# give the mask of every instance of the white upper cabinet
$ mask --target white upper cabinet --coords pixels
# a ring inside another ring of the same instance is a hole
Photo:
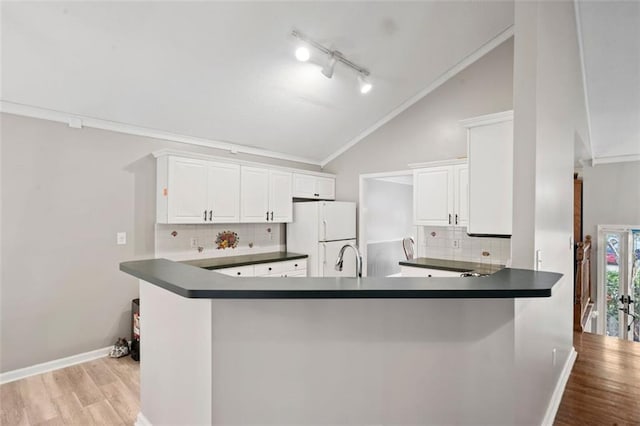
[[[215,162],[208,162],[208,199],[209,220],[215,223],[237,223],[240,219],[240,166],[236,164]]]
[[[513,111],[508,111],[465,120],[461,123],[467,128],[468,136],[469,170],[469,216],[468,233],[472,235],[512,235],[513,199]]]
[[[284,223],[293,221],[293,197],[307,198],[335,199],[335,178],[328,174],[266,165],[262,167],[260,163],[247,162],[173,150],[162,150],[152,153],[157,159],[157,176],[156,217],[157,223],[175,224],[246,223]]]
[[[162,223],[231,223],[239,221],[239,200],[240,166],[233,164],[217,163],[199,159],[192,159],[172,156],[159,159],[158,166],[158,185],[157,222]]]
[[[465,162],[458,162],[453,164],[427,166],[414,170],[414,224],[432,226],[466,226],[468,214],[467,171],[467,166]]]
[[[300,173],[293,173],[293,197],[298,198],[314,199],[331,200],[335,200],[335,179],[330,177],[326,177]]]
[[[269,199],[270,221],[275,222],[291,222],[293,217],[292,186],[292,173],[280,171],[272,170],[269,173]]]
[[[283,171],[245,166],[241,166],[241,222],[253,223],[272,222],[279,223],[292,221],[292,173]]]
[[[161,190],[160,197],[165,197],[166,205],[162,222],[169,223],[203,223],[207,217],[207,191],[208,173],[207,162],[201,160],[170,157],[166,165],[168,182]]]

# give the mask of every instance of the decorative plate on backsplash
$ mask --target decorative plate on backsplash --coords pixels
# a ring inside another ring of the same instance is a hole
[[[237,233],[230,231],[224,231],[217,234],[216,243],[218,249],[224,249],[229,248],[236,249],[239,239]]]

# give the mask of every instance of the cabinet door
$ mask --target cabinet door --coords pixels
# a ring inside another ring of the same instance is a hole
[[[291,222],[293,214],[292,189],[292,173],[279,171],[269,171],[269,220],[273,222]]]
[[[335,179],[331,178],[323,177],[316,177],[316,185],[317,193],[321,199],[326,200],[335,200]]]
[[[452,166],[439,166],[429,168],[414,170],[414,224],[419,225],[444,226],[453,224],[454,195]]]
[[[240,166],[235,164],[211,162],[208,163],[208,208],[211,219],[213,223],[236,223],[240,221]]]
[[[454,224],[457,226],[462,226],[466,227],[468,224],[468,213],[469,199],[468,186],[469,182],[468,171],[468,164],[458,165],[453,168],[455,179],[455,195],[454,218]]]
[[[299,198],[319,198],[319,194],[316,190],[316,176],[294,173],[293,176],[293,196]]]
[[[513,121],[509,121],[469,128],[468,133],[469,173],[469,217],[468,234],[512,235],[513,152]]]
[[[168,186],[167,190],[168,204],[168,223],[182,224],[187,223],[203,223],[209,217],[205,217],[207,206],[207,194],[208,170],[206,161],[176,157],[170,157],[168,169]]]
[[[269,209],[269,171],[266,169],[242,166],[241,169],[241,177],[240,194],[241,206],[240,211],[241,217],[239,221],[249,223],[258,223],[267,222]]]

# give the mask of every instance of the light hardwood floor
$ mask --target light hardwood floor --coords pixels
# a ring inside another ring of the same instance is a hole
[[[640,425],[640,343],[620,340],[616,338],[597,335],[589,333],[575,334],[574,343],[578,356],[566,387],[555,421],[555,426],[578,425]]]
[[[63,425],[132,425],[139,410],[139,364],[128,356],[118,359],[104,358],[8,383],[0,386],[0,424],[4,426]]]
[[[139,410],[139,364],[128,357],[117,359],[104,358],[13,382],[0,386],[0,425],[132,425]],[[579,425],[640,425],[640,343],[626,342],[613,338],[584,333],[575,335],[574,342],[578,355],[555,420],[556,426]]]

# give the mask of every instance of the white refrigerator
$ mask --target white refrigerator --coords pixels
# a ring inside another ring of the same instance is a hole
[[[348,248],[344,255],[343,271],[335,271],[335,264],[340,248],[346,244],[356,244],[356,207],[354,202],[322,201],[313,202],[295,202],[293,210],[293,221],[287,224],[286,239],[288,251],[305,254],[309,256],[307,260],[308,276],[313,277],[336,277],[341,276],[356,277],[356,264],[354,251]]]

